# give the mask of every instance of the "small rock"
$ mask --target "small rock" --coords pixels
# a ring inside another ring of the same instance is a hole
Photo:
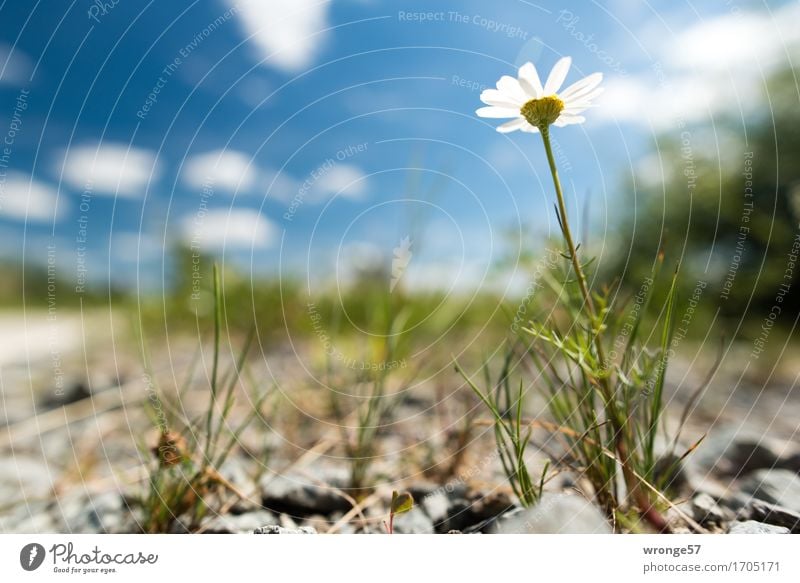
[[[772,469],[768,470],[759,470],[748,476],[740,483],[740,487],[743,492],[750,494],[756,498],[785,507],[795,512],[800,512],[800,477],[790,470],[780,469]]]
[[[50,472],[46,464],[34,458],[19,455],[12,458],[8,457],[0,458],[0,494],[4,503],[14,502],[31,498],[44,498],[50,495],[52,491],[52,482]]]
[[[117,492],[109,492],[92,497],[88,502],[89,509],[87,521],[91,528],[91,532],[108,533],[128,533],[136,530],[134,517],[121,494]]]
[[[515,506],[507,494],[501,491],[494,491],[487,493],[476,491],[467,494],[465,489],[450,489],[451,493],[442,498],[442,494],[449,491],[441,488],[437,493],[430,495],[422,501],[421,505],[434,522],[435,531],[439,533],[445,533],[451,530],[473,531],[483,529],[488,523]]]
[[[447,519],[451,501],[442,489],[433,492],[421,499],[419,505],[425,512],[430,519],[435,523],[441,522]]]
[[[420,507],[416,506],[409,511],[396,516],[394,520],[394,533],[399,534],[433,534],[435,529],[431,520]]]
[[[731,426],[711,432],[697,451],[687,459],[702,473],[711,473],[728,476],[742,475],[758,469],[775,467],[779,463],[780,454],[774,446],[760,434],[743,431],[740,427]]]
[[[503,491],[496,490],[485,494],[481,492],[473,492],[468,499],[470,503],[470,511],[474,516],[478,520],[501,515],[507,512],[515,506],[509,496]]]
[[[713,524],[719,525],[732,519],[733,513],[719,505],[715,499],[705,492],[695,495],[691,502],[692,514],[697,522],[704,526]]]
[[[751,499],[740,513],[739,518],[744,520],[748,519],[788,528],[794,534],[800,534],[800,513],[791,510],[778,505],[769,503],[758,499]]]
[[[87,398],[91,396],[91,392],[83,382],[78,381],[72,383],[65,389],[59,393],[55,392],[49,393],[41,400],[41,407],[48,409],[53,409],[79,401]]]
[[[264,510],[261,510],[237,515],[226,514],[209,517],[202,525],[203,532],[210,534],[229,534],[248,533],[252,532],[266,524],[274,523],[276,519],[272,513]]]
[[[317,534],[317,531],[312,527],[300,527],[295,529],[287,528],[276,525],[266,525],[254,529],[253,534]]]
[[[535,534],[611,534],[612,530],[603,513],[589,501],[579,495],[558,494],[546,493],[536,506],[524,510],[510,517],[503,517],[495,523],[493,530],[499,533]]]
[[[778,467],[785,469],[790,470],[796,473],[800,473],[800,453],[796,453],[782,459],[778,465]]]
[[[417,483],[409,487],[408,491],[415,500],[422,500],[427,497],[440,493],[452,499],[467,497],[468,489],[466,485],[463,481],[456,480],[443,484],[438,484],[431,482],[423,482]]]
[[[42,534],[58,532],[63,532],[64,526],[55,520],[53,516],[45,512],[39,513],[32,513],[22,518],[18,521],[11,522],[7,522],[5,518],[0,518],[0,527],[3,533],[28,534]]]
[[[293,529],[297,529],[298,525],[293,518],[293,517],[285,513],[281,513],[279,516],[278,523],[281,527],[292,530]]]
[[[297,516],[316,514],[328,515],[336,511],[346,511],[351,508],[351,504],[339,494],[335,486],[342,485],[336,480],[324,480],[324,482],[330,484],[334,487],[317,484],[306,477],[295,474],[266,476],[261,480],[261,489],[263,506],[276,512],[283,512]]]
[[[682,501],[671,506],[666,510],[664,517],[667,521],[671,529],[674,534],[691,534],[692,532],[689,524],[686,519],[687,516],[693,520],[697,521],[695,509],[692,505],[691,501]]]
[[[752,520],[742,522],[736,522],[732,524],[728,532],[730,534],[787,534],[790,532],[788,528],[772,525]]]

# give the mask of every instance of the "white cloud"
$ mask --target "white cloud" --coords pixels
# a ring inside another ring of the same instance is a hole
[[[10,172],[6,177],[4,182],[0,182],[0,217],[22,220],[48,222],[58,218],[63,214],[64,202],[59,200],[58,193],[56,189],[25,174],[17,172]]]
[[[368,189],[368,181],[363,171],[354,165],[327,163],[318,167],[308,174],[304,182],[297,180],[286,174],[273,169],[264,170],[261,180],[267,189],[268,197],[288,204],[297,196],[305,204],[318,204],[335,196],[355,200],[361,199]]]
[[[218,209],[207,212],[204,216],[191,215],[185,218],[182,224],[183,235],[187,242],[196,244],[203,248],[239,248],[266,247],[273,243],[277,230],[273,223],[261,216],[258,211],[247,209]]]
[[[338,164],[323,172],[315,182],[312,187],[313,200],[324,200],[332,196],[338,196],[353,199],[359,199],[365,192],[367,188],[367,182],[365,174],[356,166],[342,164]]]
[[[741,74],[751,68],[757,73],[759,68],[775,66],[786,58],[785,45],[793,43],[800,39],[800,28],[796,25],[800,17],[800,4],[790,4],[770,15],[766,10],[757,13],[743,12],[731,13],[698,23],[688,28],[662,48],[666,62],[679,69],[730,72]]]
[[[732,93],[730,81],[725,79],[717,80],[707,77],[682,74],[678,76],[671,76],[669,84],[660,86],[647,79],[632,77],[610,79],[605,85],[605,91],[598,101],[597,118],[607,121],[624,121],[638,123],[647,126],[651,124],[659,129],[671,126],[679,119],[689,122],[708,118],[710,111],[719,109],[723,104],[730,106]]]
[[[256,170],[251,163],[250,157],[242,152],[231,150],[217,150],[192,156],[182,168],[182,177],[185,183],[192,188],[201,189],[207,184],[213,189],[218,187],[233,192],[250,189],[255,183],[256,177]]]
[[[99,194],[115,194],[126,197],[143,197],[149,181],[157,179],[159,172],[155,154],[148,150],[133,148],[123,144],[100,144],[95,146],[80,146],[72,148],[65,153],[57,171],[62,173],[63,180],[77,190],[90,190]]]
[[[675,36],[656,34],[654,27],[644,37],[659,39],[653,52],[662,69],[659,73],[653,68],[642,74],[625,77],[610,76],[605,84],[606,91],[599,100],[597,109],[592,117],[607,122],[619,121],[636,123],[648,127],[652,125],[657,130],[675,126],[677,121],[692,122],[711,119],[712,114],[747,112],[763,103],[764,81],[774,69],[787,61],[787,54],[796,51],[800,37],[800,27],[795,26],[800,17],[800,4],[789,4],[771,14],[766,11],[753,12],[739,11],[692,24]]]
[[[329,26],[327,15],[330,2],[324,2],[320,0],[294,0],[290,3],[283,0],[227,0],[231,5],[237,7],[237,16],[260,58],[267,59],[264,64],[291,72],[299,71],[311,64],[323,40],[323,34],[315,34]]]
[[[267,189],[268,198],[287,203],[293,199],[299,193],[301,186],[299,182],[287,174],[274,169],[268,169],[263,171],[261,180]]]
[[[17,86],[22,86],[28,83],[33,69],[33,64],[31,59],[23,52],[4,43],[0,44],[0,84],[5,84]]]

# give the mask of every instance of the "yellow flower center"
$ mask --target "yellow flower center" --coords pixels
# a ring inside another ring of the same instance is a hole
[[[530,100],[523,105],[520,110],[522,116],[533,126],[542,129],[547,127],[557,120],[561,112],[564,108],[564,102],[558,97],[554,95]]]

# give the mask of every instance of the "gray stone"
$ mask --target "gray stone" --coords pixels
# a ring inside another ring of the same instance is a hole
[[[686,500],[672,505],[664,512],[664,517],[667,521],[673,534],[691,534],[692,530],[686,519],[686,516],[693,520],[697,521],[695,510],[690,500]]]
[[[702,525],[706,526],[712,524],[719,525],[733,519],[733,513],[729,510],[720,506],[714,498],[706,493],[700,493],[693,497],[691,503],[692,515],[695,520]]]
[[[57,393],[54,391],[49,391],[40,402],[40,407],[46,409],[52,409],[71,404],[81,400],[89,398],[92,394],[92,392],[84,381],[73,380],[67,384],[66,388]]]
[[[278,512],[284,512],[292,515],[329,514],[336,511],[348,511],[352,505],[339,492],[336,487],[342,485],[336,480],[323,480],[331,486],[326,486],[311,480],[307,477],[295,474],[266,476],[260,482],[263,507]]]
[[[800,453],[796,453],[796,454],[788,456],[784,458],[780,461],[779,467],[785,469],[790,470],[796,473],[800,473]]]
[[[434,522],[441,522],[448,518],[451,501],[442,488],[432,492],[420,500],[419,504],[430,519]]]
[[[52,482],[48,466],[43,462],[24,455],[12,457],[0,458],[0,492],[5,503],[21,500],[44,498],[52,494]]]
[[[394,520],[393,531],[397,534],[433,534],[435,529],[431,520],[420,507],[416,506],[409,511],[396,516]]]
[[[77,534],[89,534],[97,532],[97,524],[96,517],[92,516],[93,512],[89,497],[83,492],[74,492],[62,496],[56,501],[56,505],[54,511],[60,514],[66,532]]]
[[[49,514],[45,512],[36,514],[32,513],[19,520],[13,522],[5,523],[4,519],[0,519],[0,524],[4,533],[28,534],[43,534],[63,531],[63,526],[59,523]]]
[[[30,502],[26,504],[21,503],[10,507],[6,507],[0,517],[0,533],[33,533],[64,532],[64,526],[56,517],[51,504],[47,501]]]
[[[438,484],[431,482],[422,482],[412,485],[408,489],[415,501],[424,499],[438,493],[442,493],[449,498],[454,499],[467,497],[468,489],[465,483],[459,480],[455,480],[442,484]]]
[[[294,529],[284,527],[276,525],[266,525],[254,529],[253,534],[317,534],[317,531],[311,527],[301,527]]]
[[[114,491],[96,495],[87,501],[87,524],[91,532],[108,533],[127,533],[136,531],[134,518],[124,500],[123,496]]]
[[[281,513],[278,518],[278,523],[281,527],[292,530],[298,528],[298,525],[293,518],[293,517],[285,513]]]
[[[545,493],[536,506],[524,510],[509,517],[504,517],[496,521],[493,530],[498,533],[509,534],[608,534],[613,532],[603,513],[594,505],[583,497],[576,495]]]
[[[740,513],[739,518],[744,520],[748,519],[788,528],[794,534],[800,534],[800,513],[791,510],[778,505],[769,503],[758,499],[751,499]]]
[[[758,433],[743,430],[737,426],[729,426],[724,428],[711,431],[699,449],[686,459],[702,474],[711,473],[719,475],[732,476],[742,475],[758,469],[771,468],[780,464],[780,454],[771,442]]]
[[[769,470],[758,470],[741,481],[740,487],[743,492],[750,494],[755,498],[779,505],[796,512],[800,512],[800,476],[789,470],[781,469],[773,469]]]
[[[471,532],[484,529],[499,516],[504,514],[515,507],[513,503],[506,493],[498,491],[486,492],[475,491],[468,493],[464,489],[443,487],[421,500],[420,505],[434,522],[434,528],[437,533],[446,533],[452,530],[459,530]]]
[[[262,510],[236,515],[227,514],[208,517],[201,526],[202,532],[210,534],[229,534],[250,533],[263,526],[274,523],[276,518],[272,513]]]
[[[790,532],[788,528],[772,525],[751,520],[741,522],[736,522],[731,525],[728,532],[730,534],[787,534]]]

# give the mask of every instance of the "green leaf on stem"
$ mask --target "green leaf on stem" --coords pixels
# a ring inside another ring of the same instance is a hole
[[[400,493],[393,491],[390,510],[392,515],[398,515],[410,511],[413,507],[413,498],[410,493],[406,492]]]

